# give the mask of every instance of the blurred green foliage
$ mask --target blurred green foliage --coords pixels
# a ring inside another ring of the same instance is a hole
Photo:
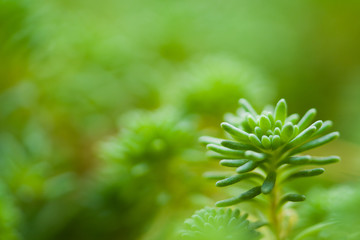
[[[16,240],[20,239],[16,230],[18,228],[19,224],[20,214],[19,209],[15,206],[13,197],[11,196],[7,190],[5,185],[1,182],[0,189],[0,232],[2,239]]]
[[[186,196],[196,184],[192,183],[197,181],[196,176],[189,175],[183,157],[183,153],[194,145],[197,139],[191,122],[181,117],[174,109],[160,109],[153,112],[133,112],[126,115],[122,119],[124,130],[120,132],[119,136],[104,144],[101,151],[105,164],[100,168],[96,189],[97,193],[91,204],[95,207],[94,213],[99,215],[94,225],[101,233],[98,237],[106,235],[113,236],[113,231],[126,236],[130,239],[137,239],[145,230],[147,225],[154,217],[160,208],[171,206],[180,209],[188,205]],[[98,219],[103,219],[100,225]]]
[[[308,204],[301,206],[299,210],[299,216],[302,220],[300,227],[309,226],[315,226],[319,223],[329,223],[329,225],[318,230],[311,234],[309,234],[307,239],[354,239],[358,239],[360,236],[360,232],[357,227],[359,219],[360,210],[356,207],[360,199],[359,183],[357,182],[352,184],[335,186],[329,189],[328,188],[318,187],[310,191],[309,195]]]
[[[169,239],[182,221],[195,210],[214,203],[210,198],[217,194],[201,177],[201,171],[214,168],[217,164],[205,162],[195,138],[203,134],[219,135],[218,126],[223,114],[234,109],[237,98],[246,97],[257,107],[281,97],[286,98],[294,110],[301,113],[312,106],[322,109],[320,119],[332,119],[342,134],[343,141],[324,150],[321,154],[341,153],[343,170],[335,169],[318,183],[324,186],[349,183],[359,177],[359,105],[360,28],[358,20],[360,5],[357,1],[300,1],[292,2],[280,0],[269,2],[232,0],[226,3],[219,1],[164,1],[156,0],[132,1],[54,0],[0,0],[0,174],[1,180],[0,199],[0,219],[0,239],[78,239]],[[120,133],[114,140],[106,141],[108,137],[116,135],[120,128]],[[106,148],[97,149],[104,141]]]
[[[217,209],[207,208],[196,211],[195,213],[190,219],[185,220],[185,228],[181,234],[181,239],[188,240],[203,240],[210,239],[208,240],[225,239],[233,240],[240,239],[252,239],[254,240],[259,239],[259,233],[255,231],[256,228],[254,223],[250,223],[247,219],[247,214],[240,214],[239,209],[233,210],[229,208],[225,210],[221,208]]]

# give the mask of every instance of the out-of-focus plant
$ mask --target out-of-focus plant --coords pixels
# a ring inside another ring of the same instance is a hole
[[[168,91],[164,91],[165,99],[170,99],[176,106],[187,114],[195,114],[199,116],[203,119],[203,123],[209,125],[209,121],[219,121],[224,113],[228,112],[236,107],[236,101],[240,96],[251,99],[257,104],[262,104],[274,95],[274,88],[269,82],[264,73],[253,67],[228,56],[222,55],[208,56],[202,58],[197,58],[193,60],[189,66],[175,77],[178,81],[171,83]]]
[[[306,239],[313,240],[327,239],[331,240],[340,239],[354,240],[360,238],[360,232],[357,226],[360,220],[360,212],[358,208],[358,204],[360,200],[360,190],[358,182],[354,184],[340,185],[330,188],[325,188],[315,187],[308,193],[309,197],[307,204],[301,205],[299,208],[299,216],[301,220],[298,225],[296,231],[299,231],[303,228],[308,228],[308,231],[304,231],[295,239],[298,240]]]
[[[54,238],[68,220],[69,216],[76,212],[75,205],[68,201],[76,195],[74,191],[77,187],[77,179],[74,173],[61,171],[59,168],[55,169],[56,164],[44,160],[47,156],[43,148],[47,147],[44,142],[46,138],[39,129],[33,126],[35,130],[32,134],[28,133],[28,139],[24,142],[19,142],[14,136],[7,134],[0,134],[0,153],[1,159],[0,164],[1,168],[0,173],[2,184],[7,186],[8,199],[13,199],[13,203],[22,214],[18,218],[17,230],[20,236],[29,240],[34,239],[40,240],[45,239]],[[30,127],[27,131],[34,131]],[[51,217],[56,214],[56,218]]]
[[[245,239],[254,240],[259,239],[259,233],[254,230],[259,227],[261,226],[256,223],[250,223],[247,219],[248,215],[246,214],[241,215],[239,210],[225,209],[221,208],[217,209],[211,208],[205,208],[195,212],[193,216],[185,221],[185,228],[181,234],[181,239],[188,240],[212,240],[225,239],[234,240]]]
[[[303,169],[303,165],[324,165],[340,161],[338,156],[318,157],[301,154],[306,151],[323,145],[335,139],[339,136],[338,132],[327,133],[332,125],[331,121],[317,121],[313,123],[316,113],[316,109],[309,109],[302,118],[297,114],[288,115],[287,105],[284,99],[280,100],[274,108],[267,108],[260,114],[244,99],[240,99],[241,108],[236,116],[231,117],[231,123],[225,122],[220,125],[227,132],[231,140],[221,139],[210,137],[203,137],[199,140],[207,146],[209,156],[221,160],[220,165],[237,169],[233,176],[215,175],[209,175],[220,180],[215,185],[221,187],[232,185],[245,180],[249,181],[255,185],[249,190],[240,194],[239,196],[217,202],[215,206],[222,207],[230,206],[245,201],[252,200],[259,195],[263,195],[261,199],[255,201],[258,209],[262,209],[264,215],[263,220],[268,223],[275,239],[286,239],[291,233],[293,223],[284,209],[284,205],[288,202],[297,202],[305,200],[305,196],[297,193],[289,193],[286,184],[291,181],[299,178],[316,176],[324,172],[324,168]]]
[[[176,123],[192,114],[199,118],[203,126],[210,127],[221,118],[222,114],[234,107],[239,96],[249,98],[255,106],[260,106],[277,92],[284,94],[294,107],[304,108],[315,102],[326,118],[336,119],[345,138],[358,142],[357,124],[359,116],[356,106],[359,91],[358,74],[351,80],[347,75],[359,67],[357,43],[359,39],[357,19],[360,5],[355,0],[339,4],[335,1],[299,2],[284,1],[264,2],[230,0],[227,5],[220,2],[192,1],[124,1],[106,0],[101,3],[95,0],[59,1],[35,0],[0,0],[0,177],[7,189],[7,195],[20,210],[19,233],[30,240],[57,239],[126,238],[127,230],[137,236],[135,227],[129,225],[134,218],[139,226],[149,226],[153,221],[143,217],[148,210],[145,202],[130,200],[146,196],[156,205],[153,215],[180,210],[191,197],[191,185],[199,183],[191,171],[185,170],[181,160],[201,158],[193,148],[191,140],[176,153],[172,151],[154,154],[149,150],[140,151],[147,145],[161,149],[164,141],[174,145],[170,137],[163,141],[135,141],[134,147],[116,161],[98,161],[93,146],[105,136],[114,134],[117,116],[135,108],[154,109],[165,104],[174,104],[181,113]],[[125,161],[123,158],[134,159],[147,153],[163,162],[172,162],[161,172],[162,165],[152,165],[143,160]],[[237,59],[257,65],[271,76],[271,80],[263,78],[262,73]],[[236,124],[238,116],[227,115],[227,121]],[[145,189],[140,180],[157,182]],[[131,204],[131,208],[123,210],[121,203]],[[120,128],[130,128],[131,119]],[[124,139],[115,144],[130,145]],[[155,228],[164,230],[164,221]],[[349,167],[356,170],[351,161],[347,161]],[[116,231],[123,223],[124,232]],[[79,184],[78,180],[91,186]],[[123,139],[129,136],[122,132]],[[168,118],[167,113],[160,118]],[[127,199],[124,192],[130,193]],[[208,194],[214,189],[207,189]]]
[[[84,202],[84,211],[76,218],[75,225],[82,225],[75,232],[80,230],[87,239],[97,239],[101,236],[111,237],[112,236],[123,235],[130,239],[137,239],[147,231],[160,208],[175,209],[175,205],[180,209],[188,206],[190,202],[184,201],[179,205],[180,199],[185,200],[190,188],[195,186],[191,180],[197,176],[188,173],[182,154],[196,142],[197,137],[194,127],[190,121],[184,118],[176,110],[167,108],[154,111],[134,111],[122,117],[120,124],[121,130],[119,135],[101,145],[100,152],[103,161],[99,171],[95,177],[95,182]],[[88,235],[84,234],[85,228],[91,226],[91,231]]]

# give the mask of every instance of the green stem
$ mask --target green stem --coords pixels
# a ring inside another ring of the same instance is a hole
[[[281,240],[283,239],[281,226],[282,220],[282,210],[280,205],[279,207],[280,201],[281,189],[279,189],[280,184],[279,183],[277,179],[274,187],[269,197],[270,197],[270,214],[269,218],[275,238],[277,240]],[[273,168],[276,172],[278,160],[281,158],[281,154],[275,154],[273,158],[272,165],[272,170]]]
[[[279,209],[278,210],[279,198],[279,193],[276,184],[270,196],[271,200],[270,201],[270,220],[273,230],[276,240],[281,240],[281,225],[280,227],[281,221],[281,213]]]

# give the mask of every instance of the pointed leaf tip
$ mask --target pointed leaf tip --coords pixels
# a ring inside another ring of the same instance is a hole
[[[301,202],[306,200],[306,196],[304,195],[292,193],[289,193],[282,197],[282,199],[280,201],[278,208],[282,207],[281,206],[287,202]]]
[[[235,197],[228,199],[220,201],[219,201],[215,204],[217,208],[218,207],[225,207],[233,205],[239,203],[243,201],[249,200],[255,197],[261,193],[261,187],[259,186],[257,186],[241,194],[237,197]]]
[[[264,115],[260,117],[259,124],[261,129],[265,132],[270,129],[271,129],[271,125],[272,125],[270,120],[266,115],[265,117]]]
[[[221,127],[227,132],[235,138],[239,140],[248,140],[248,133],[226,122],[222,122],[224,123],[221,123]]]
[[[289,141],[293,135],[294,131],[294,127],[292,123],[290,122],[289,122],[285,124],[281,131],[280,135],[281,139],[285,142]]]
[[[254,116],[257,116],[258,115],[254,108],[252,106],[246,99],[242,98],[239,101],[240,105],[242,106],[244,110],[248,112]]]
[[[275,120],[280,120],[284,125],[287,115],[287,105],[285,99],[281,99],[277,104],[275,108]]]
[[[221,139],[216,138],[208,136],[201,136],[198,140],[201,144],[206,145],[212,143],[216,144],[220,144],[221,143]]]
[[[300,178],[301,177],[310,177],[319,175],[325,172],[325,169],[323,168],[317,168],[313,169],[307,170],[302,170],[289,176],[288,179]]]
[[[301,131],[308,127],[314,119],[317,113],[317,110],[315,108],[311,108],[313,109],[308,110],[305,114],[301,119],[297,125],[298,125],[300,131]]]

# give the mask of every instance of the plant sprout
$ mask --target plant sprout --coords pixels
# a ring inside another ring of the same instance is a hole
[[[253,187],[235,197],[217,202],[216,207],[225,207],[237,204],[254,198],[261,194],[265,195],[268,206],[267,220],[276,240],[285,239],[289,234],[287,230],[282,228],[284,217],[282,210],[283,205],[288,202],[299,202],[305,200],[305,196],[297,193],[289,193],[284,191],[284,185],[293,180],[320,175],[324,172],[323,168],[302,169],[303,165],[311,165],[318,166],[337,162],[341,159],[337,156],[318,157],[302,154],[306,151],[323,145],[339,137],[339,132],[327,133],[332,126],[332,121],[315,121],[316,109],[309,109],[301,119],[298,114],[288,115],[286,100],[281,99],[277,104],[274,110],[265,110],[259,115],[245,98],[239,100],[241,107],[237,116],[233,116],[231,122],[223,122],[221,126],[231,139],[221,139],[210,137],[201,137],[200,141],[207,146],[209,156],[220,160],[220,165],[233,168],[235,171],[233,175],[228,177],[214,176],[221,180],[216,182],[216,186],[221,187],[229,186],[245,180],[250,180],[255,183]]]

